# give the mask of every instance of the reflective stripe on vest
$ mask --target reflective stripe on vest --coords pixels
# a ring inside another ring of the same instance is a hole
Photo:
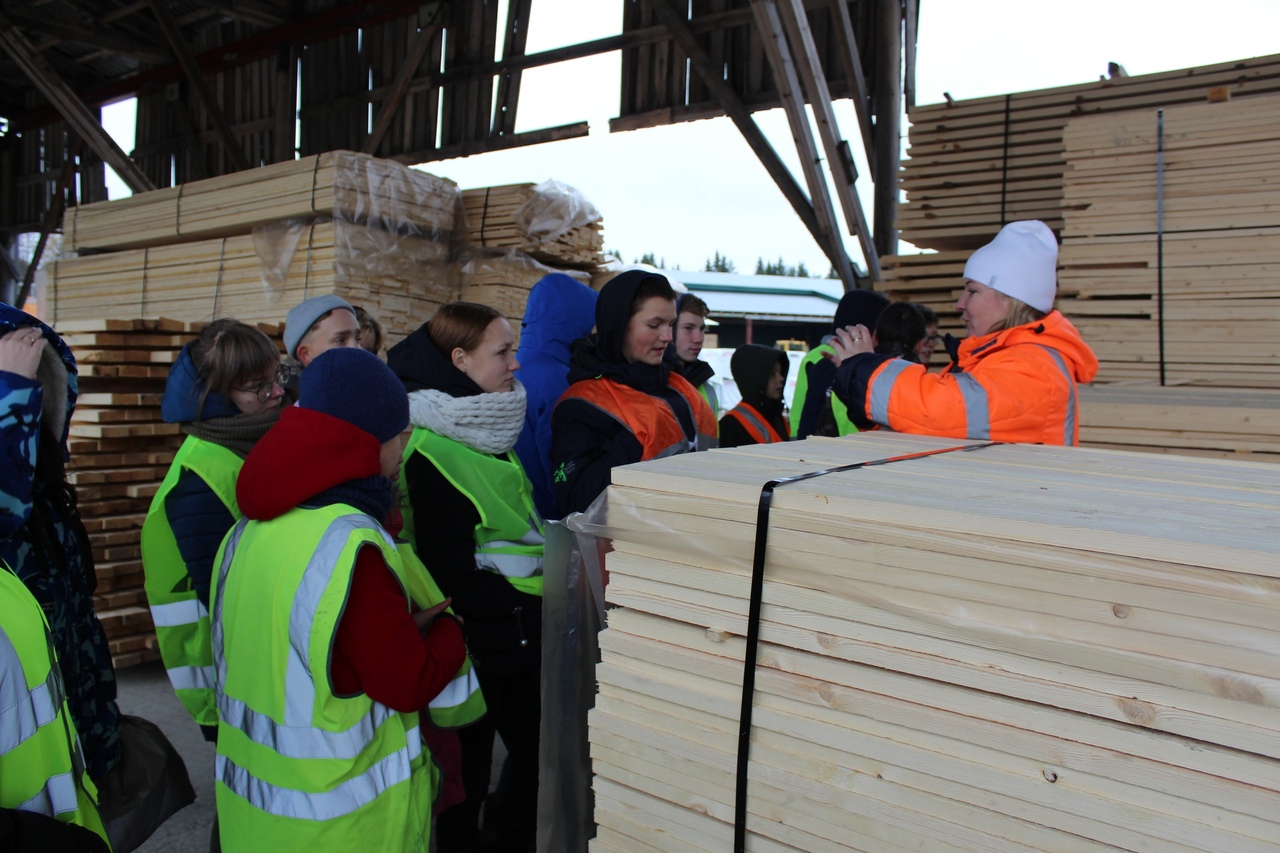
[[[767,420],[763,418],[755,408],[744,402],[741,402],[727,413],[734,417],[752,437],[756,443],[776,443],[784,440]]]
[[[375,824],[391,836],[426,838],[427,828],[404,825],[424,808],[429,812],[431,768],[424,760],[417,713],[402,714],[363,695],[336,697],[329,686],[328,666],[359,548],[375,545],[404,589],[402,561],[393,539],[371,518],[342,504],[316,509],[295,509],[269,522],[239,521],[220,549],[213,602],[212,639],[218,674],[219,737],[216,777],[224,843],[231,847],[260,840],[266,849],[288,838],[314,844],[321,834],[345,850],[363,839],[378,850],[386,841],[362,835]],[[280,823],[281,819],[336,821],[367,807],[383,809],[377,814],[327,826]],[[288,603],[288,625],[271,617],[272,602]],[[311,549],[309,557],[290,562],[290,551],[300,545]],[[266,651],[266,661],[248,659],[259,643]],[[264,563],[280,569],[276,575],[254,572]]]
[[[32,812],[87,828],[107,839],[94,803],[96,790],[87,776],[78,738],[70,718],[55,653],[42,608],[23,583],[4,564],[0,562],[0,808]]]
[[[890,426],[889,415],[889,403],[894,385],[901,374],[911,363],[901,359],[894,359],[886,362],[873,377],[870,393],[870,419],[885,426]]]
[[[235,495],[235,482],[243,460],[227,448],[189,435],[179,450],[151,504],[143,525],[141,543],[146,589],[161,655],[172,685],[180,700],[197,722],[203,725],[216,725],[217,717],[213,686],[212,652],[209,636],[209,613],[198,599],[166,513],[165,501],[185,470],[199,477],[216,495],[235,520],[241,517]]]
[[[966,438],[986,440],[990,439],[990,413],[988,396],[985,388],[969,373],[954,374],[963,399],[966,416]]]
[[[429,704],[429,708],[440,710],[452,708],[461,705],[480,689],[479,681],[471,667],[467,667],[465,672],[455,677]]]
[[[1076,444],[1075,437],[1078,401],[1078,386],[1062,355],[1055,349],[1046,346],[1040,345],[1042,349],[1048,352],[1053,358],[1069,387],[1069,391],[1066,403],[1066,411],[1064,421],[1064,445],[1069,446]]]
[[[718,446],[718,424],[705,398],[686,380],[674,371],[668,376],[668,387],[679,392],[688,406],[695,428],[693,440],[689,438],[670,403],[664,398],[651,395],[604,377],[577,381],[569,387],[560,399],[578,399],[595,407],[627,429],[642,446],[641,462],[696,450],[706,450]]]

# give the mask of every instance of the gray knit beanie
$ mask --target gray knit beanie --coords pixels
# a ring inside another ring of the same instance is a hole
[[[356,316],[354,308],[342,298],[332,294],[324,294],[306,300],[291,309],[286,316],[285,327],[283,337],[287,352],[290,357],[296,358],[296,348],[309,329],[322,317],[332,311],[340,308],[351,312],[352,316]]]

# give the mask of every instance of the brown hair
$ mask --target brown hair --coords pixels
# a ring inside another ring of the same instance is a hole
[[[703,299],[691,293],[684,295],[678,299],[678,313],[690,313],[706,319],[709,315],[709,308]]]
[[[385,332],[379,321],[363,308],[358,306],[353,307],[360,331],[360,346],[377,355],[381,350],[384,342]],[[365,345],[366,340],[370,343],[371,347]]]
[[[474,350],[480,343],[488,326],[496,319],[505,319],[501,313],[490,306],[469,302],[458,301],[443,305],[427,324],[427,333],[432,342],[447,359],[451,357],[454,349],[459,348],[468,353]]]
[[[673,302],[677,300],[677,293],[666,278],[655,274],[645,278],[636,289],[629,308],[628,320],[640,311],[645,302],[650,298],[659,297]]]
[[[262,331],[231,318],[222,318],[211,323],[202,330],[191,348],[191,357],[204,386],[197,411],[202,411],[207,393],[214,392],[226,396],[238,385],[259,377],[270,367],[278,366],[280,359],[280,350]]]

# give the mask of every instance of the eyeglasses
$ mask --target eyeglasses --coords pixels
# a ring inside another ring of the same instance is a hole
[[[292,376],[292,372],[287,365],[281,364],[276,369],[272,379],[263,381],[255,385],[244,387],[233,387],[233,390],[253,394],[259,402],[265,402],[269,400],[277,384],[282,388],[288,383]]]
[[[930,344],[936,344],[940,341],[942,336],[938,333],[934,333],[926,336],[925,341]]]

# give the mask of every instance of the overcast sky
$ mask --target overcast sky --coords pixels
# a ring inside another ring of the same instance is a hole
[[[621,55],[617,53],[524,72],[516,130],[525,131],[588,119],[590,137],[424,165],[425,170],[453,179],[465,188],[556,178],[581,190],[603,213],[607,248],[618,250],[629,261],[649,251],[684,269],[698,268],[718,250],[745,272],[753,272],[757,257],[802,261],[817,275],[830,266],[731,122],[724,118],[610,135],[607,121],[618,114]],[[1035,0],[921,0],[916,101],[922,105],[942,101],[944,91],[960,99],[1093,81],[1106,73],[1108,62],[1117,60],[1135,75],[1275,53],[1280,29],[1280,0],[1224,1],[1198,14],[1168,0],[1075,0],[1066,4]],[[623,0],[534,0],[527,49],[531,53],[619,33]],[[758,112],[755,118],[798,180],[804,183],[783,111]],[[127,151],[132,145],[131,102],[104,110],[104,123]],[[859,137],[850,101],[835,104],[842,137],[853,141]],[[866,206],[871,204],[873,187],[864,176],[857,187]],[[860,261],[857,240],[846,239],[849,255]],[[855,143],[860,175],[869,172]]]

